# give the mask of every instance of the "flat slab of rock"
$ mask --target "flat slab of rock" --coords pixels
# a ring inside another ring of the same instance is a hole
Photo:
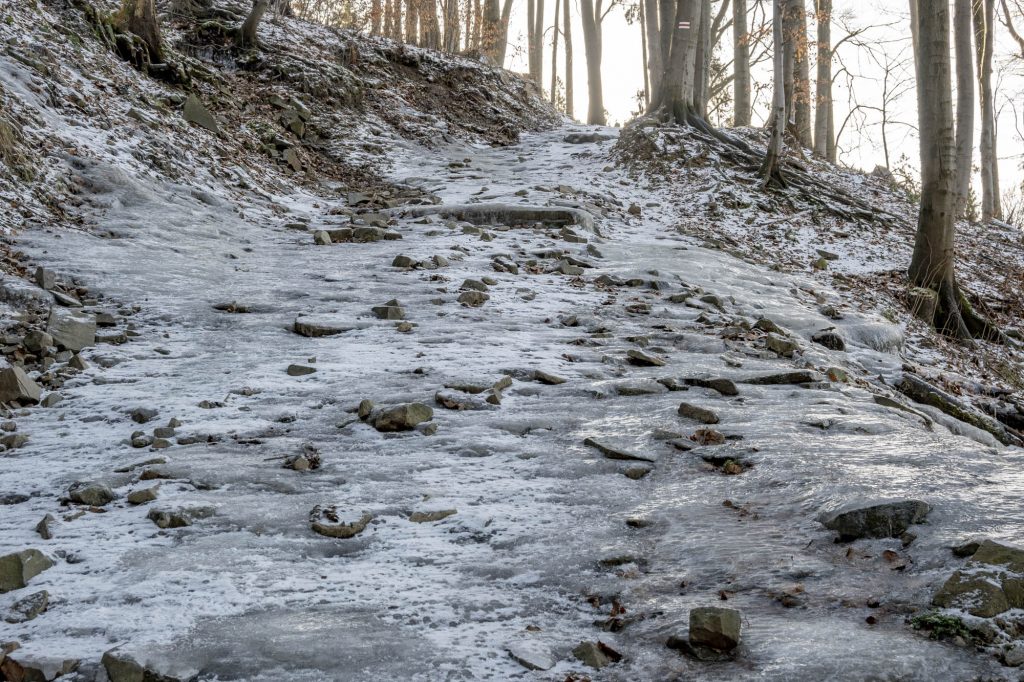
[[[627,352],[627,356],[629,363],[638,366],[664,366],[666,363],[664,359],[635,349],[631,349]]]
[[[896,538],[905,533],[911,524],[923,523],[931,507],[925,502],[918,500],[893,500],[870,503],[853,503],[823,514],[819,517],[819,521],[827,528],[838,532],[840,541],[850,541],[863,538]]]
[[[589,437],[584,440],[584,444],[597,450],[608,459],[632,461],[655,462],[654,458],[647,456],[635,454],[615,445]]]
[[[555,666],[556,660],[550,648],[539,642],[526,640],[518,642],[506,644],[506,650],[511,658],[528,670],[537,671],[544,671],[549,670]]]
[[[351,320],[327,316],[298,316],[293,323],[293,331],[300,335],[312,338],[317,338],[341,334],[367,326]]]
[[[782,385],[814,383],[823,381],[823,377],[820,373],[809,370],[799,370],[797,371],[773,374],[754,377],[743,380],[743,383],[758,385]]]
[[[724,378],[688,378],[683,381],[688,385],[712,389],[725,396],[734,396],[738,395],[738,390],[735,383],[732,380]]]

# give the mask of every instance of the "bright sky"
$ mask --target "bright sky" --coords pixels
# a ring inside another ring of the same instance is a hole
[[[881,108],[886,62],[893,73],[888,82],[904,92],[888,106],[892,110],[886,132],[892,166],[898,165],[900,156],[905,154],[916,169],[919,154],[916,133],[916,95],[911,77],[913,70],[907,0],[834,0],[832,36],[834,44],[850,31],[874,25],[859,37],[874,48],[875,58],[852,40],[841,46],[833,69],[837,76],[834,89],[836,129],[841,127],[847,114],[857,103],[861,107],[839,135],[840,161],[869,170],[877,164],[885,165],[879,113],[873,108]],[[611,124],[627,122],[637,109],[636,93],[643,87],[640,23],[629,25],[620,6],[610,12],[604,24],[604,45],[602,67],[605,106]],[[1000,81],[997,96],[1001,184],[1003,189],[1024,179],[1020,166],[1024,162],[1023,105],[1015,103],[1024,99],[1024,63],[1003,67],[1001,77],[999,61],[1007,62],[1014,46],[1000,23],[995,78]],[[576,119],[585,120],[587,108],[587,87],[584,46],[578,0],[572,0]],[[515,0],[510,32],[509,69],[526,72],[526,1]],[[544,54],[545,91],[550,84],[551,34],[555,0],[546,0],[546,23],[549,27]],[[754,69],[755,82],[770,83],[770,64]],[[725,34],[726,50],[718,53],[724,62],[731,62],[731,29]],[[755,100],[754,124],[761,124],[766,110],[758,110],[757,103],[766,104],[765,96]],[[840,62],[854,75],[852,93]],[[565,70],[561,39],[559,47],[559,73]],[[713,7],[717,8],[722,0],[714,0]]]

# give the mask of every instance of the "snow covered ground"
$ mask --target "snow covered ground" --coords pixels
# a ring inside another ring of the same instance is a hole
[[[212,186],[199,202],[193,188],[129,174],[108,161],[80,165],[81,180],[98,193],[95,219],[122,239],[65,231],[25,233],[20,243],[39,263],[78,277],[111,299],[143,308],[129,318],[141,336],[122,346],[101,345],[83,353],[93,367],[66,385],[58,408],[33,410],[19,422],[32,441],[2,461],[0,491],[33,495],[0,513],[0,553],[36,546],[60,561],[30,584],[51,594],[49,610],[25,625],[2,625],[3,639],[21,642],[19,656],[97,662],[102,652],[122,644],[152,662],[224,680],[562,679],[573,670],[597,679],[1011,679],[991,655],[929,641],[904,624],[957,565],[947,547],[977,534],[1013,541],[1021,529],[1022,453],[979,443],[915,415],[875,404],[867,380],[899,369],[891,345],[900,333],[885,321],[851,314],[836,323],[818,310],[837,295],[805,276],[779,274],[702,247],[673,230],[675,210],[607,168],[611,143],[567,145],[568,126],[503,149],[469,145],[433,152],[397,145],[393,177],[431,189],[447,204],[577,205],[593,213],[600,236],[575,228],[589,243],[565,242],[557,228],[481,226],[485,234],[446,219],[398,218],[401,240],[314,246],[312,231],[342,225],[331,201],[301,193],[271,197],[287,214],[253,202],[240,213]],[[920,497],[935,508],[908,549],[895,539],[839,544],[815,519],[820,511],[857,498]],[[700,664],[664,647],[666,636],[684,633],[690,607],[723,603],[743,610],[743,650],[734,664]],[[669,393],[655,378],[753,376],[802,368],[846,367],[852,383],[824,381],[811,387],[741,385],[736,398],[701,388]],[[352,413],[363,398],[382,404],[417,401],[433,405],[437,433],[380,434]],[[684,453],[667,444],[658,429],[690,436],[700,425],[675,414],[682,399],[717,411],[721,433],[742,438]],[[507,373],[514,378],[498,408],[446,411],[433,397],[448,382],[494,383]],[[722,339],[724,326],[768,316],[799,339],[803,351],[790,361],[756,347],[756,335]],[[325,538],[310,531],[309,510],[324,504],[375,516],[367,530],[353,539]],[[104,480],[121,496],[101,513],[78,513],[58,499],[75,480]],[[131,432],[165,424],[180,419],[176,436],[199,436],[202,442],[152,452],[130,447]],[[586,669],[569,653],[580,641],[600,639],[626,656],[600,672]],[[606,459],[582,442],[592,436],[654,461],[640,481],[622,474],[641,463]],[[352,329],[336,336],[309,339],[290,330],[299,314],[346,321]],[[557,663],[547,672],[528,672],[506,653],[509,645],[547,652]],[[310,473],[285,469],[278,458],[300,453],[305,442],[319,448],[324,466]],[[456,303],[463,279],[495,279],[481,308]],[[146,518],[150,509],[192,511],[192,526],[162,531]],[[594,266],[575,276],[550,271],[559,261],[535,254],[557,248]],[[397,297],[414,329],[404,333],[369,309]],[[808,341],[814,331],[833,326],[848,338],[848,353],[831,352]],[[432,271],[391,267],[400,253],[419,260],[442,254],[451,264]],[[726,452],[751,468],[730,477],[701,459]],[[616,633],[603,630],[614,602],[639,620]],[[637,367],[625,362],[631,348],[666,359],[663,367]],[[157,501],[133,507],[126,493],[160,483]],[[42,541],[32,529],[47,512],[59,518],[52,540]],[[437,522],[412,523],[412,511],[457,511]],[[604,274],[644,280],[640,287],[595,283]],[[212,305],[231,300],[251,308],[247,315],[215,311]],[[140,406],[160,413],[143,427],[128,418]],[[518,265],[519,275],[491,269],[495,255]],[[558,386],[531,380],[533,369],[565,378]],[[115,474],[116,469],[156,457],[167,461]],[[285,374],[293,363],[317,368],[307,377]],[[723,310],[698,298],[717,295]],[[144,469],[161,478],[138,481]],[[689,304],[668,300],[687,292]]]

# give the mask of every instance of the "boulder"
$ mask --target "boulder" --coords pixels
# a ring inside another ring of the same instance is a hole
[[[933,597],[933,605],[944,608],[956,608],[964,610],[977,617],[993,617],[1013,608],[1024,608],[1024,550],[986,539],[979,544],[965,568],[954,573]]]
[[[573,649],[573,656],[587,666],[596,669],[600,669],[610,665],[621,659],[621,655],[617,652],[601,642],[583,641]]]
[[[97,324],[94,316],[60,308],[52,308],[47,323],[46,331],[61,348],[76,352],[95,343]]]
[[[219,126],[213,115],[209,112],[196,95],[190,93],[185,102],[183,112],[183,117],[187,122],[195,124],[213,133],[219,133]]]
[[[697,421],[706,424],[717,424],[719,420],[718,414],[708,409],[682,401],[679,406],[677,411],[679,416]]]
[[[724,378],[689,378],[684,380],[687,385],[712,389],[725,396],[734,396],[738,395],[738,390],[735,384],[732,380]]]
[[[799,349],[799,344],[793,340],[773,333],[769,333],[766,338],[766,347],[771,351],[782,357],[792,357]]]
[[[0,556],[0,594],[25,587],[31,579],[54,565],[52,561],[37,549],[28,549],[22,551]]]
[[[112,490],[106,485],[100,482],[86,481],[80,481],[72,484],[67,490],[68,498],[74,503],[97,507],[102,507],[114,500],[116,496]]]
[[[457,299],[459,303],[467,307],[480,307],[490,298],[488,294],[474,290],[462,292]]]
[[[554,667],[556,661],[550,649],[537,642],[527,640],[506,644],[506,650],[511,658],[528,670],[535,671],[546,671]]]
[[[46,611],[48,604],[49,594],[45,589],[31,594],[15,602],[11,607],[7,615],[5,615],[5,620],[9,623],[15,624],[30,621]]]
[[[373,425],[380,432],[391,432],[412,430],[419,424],[431,420],[433,416],[433,409],[422,403],[414,402],[383,409],[372,417]]]
[[[21,368],[16,366],[11,366],[0,370],[0,402],[38,403],[41,397],[42,389],[36,382],[29,378]]]
[[[741,613],[736,609],[717,607],[701,607],[691,610],[689,618],[689,640],[692,645],[699,646],[705,646],[718,651],[726,652],[734,650],[739,645],[741,626]]]
[[[601,442],[593,438],[589,437],[584,440],[584,444],[597,450],[604,456],[609,459],[618,460],[635,461],[654,462],[655,460],[649,457],[629,452],[623,449],[607,443]]]
[[[167,661],[165,656],[146,651],[133,652],[122,646],[103,653],[101,663],[110,682],[190,682],[198,678],[199,672],[187,663]]]
[[[833,331],[821,331],[814,334],[811,338],[812,342],[816,343],[834,351],[845,351],[846,348],[844,339],[837,333]]]
[[[25,349],[33,353],[39,353],[50,347],[54,346],[54,339],[46,332],[39,330],[31,330],[24,336],[23,343]]]
[[[838,533],[840,541],[848,541],[864,538],[895,538],[905,533],[910,525],[923,522],[930,510],[929,504],[919,500],[895,500],[866,504],[854,503],[823,514],[818,519],[825,527]]]
[[[638,366],[663,366],[666,364],[664,359],[653,355],[648,354],[636,349],[631,349],[627,351],[628,361],[632,364]]]
[[[404,311],[397,299],[392,299],[381,306],[374,306],[371,310],[378,319],[387,320],[401,320],[405,319]]]
[[[45,290],[52,290],[56,285],[56,275],[52,270],[39,266],[35,272],[35,281],[39,287]]]

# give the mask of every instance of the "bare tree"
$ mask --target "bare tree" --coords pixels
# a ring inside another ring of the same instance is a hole
[[[480,44],[480,48],[496,65],[503,66],[507,50],[509,21],[512,7],[512,0],[506,0],[502,6],[501,0],[485,0],[483,11]]]
[[[538,88],[542,88],[543,72],[544,0],[528,0],[528,57],[530,78],[537,84]]]
[[[587,66],[589,103],[587,123],[595,125],[603,125],[607,123],[603,100],[603,88],[601,74],[602,48],[602,32],[601,27],[602,13],[602,0],[581,0],[581,10]]]
[[[459,52],[460,42],[460,25],[459,0],[445,0],[443,11],[444,29],[444,51],[451,53]]]
[[[787,119],[793,122],[793,132],[803,147],[811,148],[814,144],[811,135],[811,115],[809,65],[806,10],[803,0],[787,0],[783,15],[783,43],[785,47],[784,78],[787,106]]]
[[[697,50],[699,42],[698,30],[701,11],[704,4],[702,0],[671,0],[662,2],[660,19],[663,66],[653,90],[659,94],[652,100],[649,112],[661,118],[687,124],[697,118],[698,104],[695,100],[695,69],[697,62]],[[674,5],[674,11],[670,19],[665,5]]]
[[[550,99],[552,105],[556,104],[557,80],[557,71],[558,73],[557,63],[559,30],[560,32],[559,24],[560,10],[561,4],[559,0],[554,0],[555,11],[553,25],[553,30],[551,60],[551,76]]]
[[[914,296],[917,313],[929,319],[941,333],[966,343],[976,337],[995,338],[999,333],[989,323],[975,314],[959,289],[954,268],[956,154],[950,60],[950,12],[947,2],[928,2],[919,3],[912,15],[916,15],[918,94],[919,135],[921,156],[921,197],[917,231],[912,259],[908,273],[911,285],[932,293],[929,297]],[[931,301],[927,306],[920,301]]]
[[[747,0],[733,0],[733,32],[734,54],[733,59],[734,81],[734,126],[750,126],[751,104],[750,47],[750,36],[747,29]]]

